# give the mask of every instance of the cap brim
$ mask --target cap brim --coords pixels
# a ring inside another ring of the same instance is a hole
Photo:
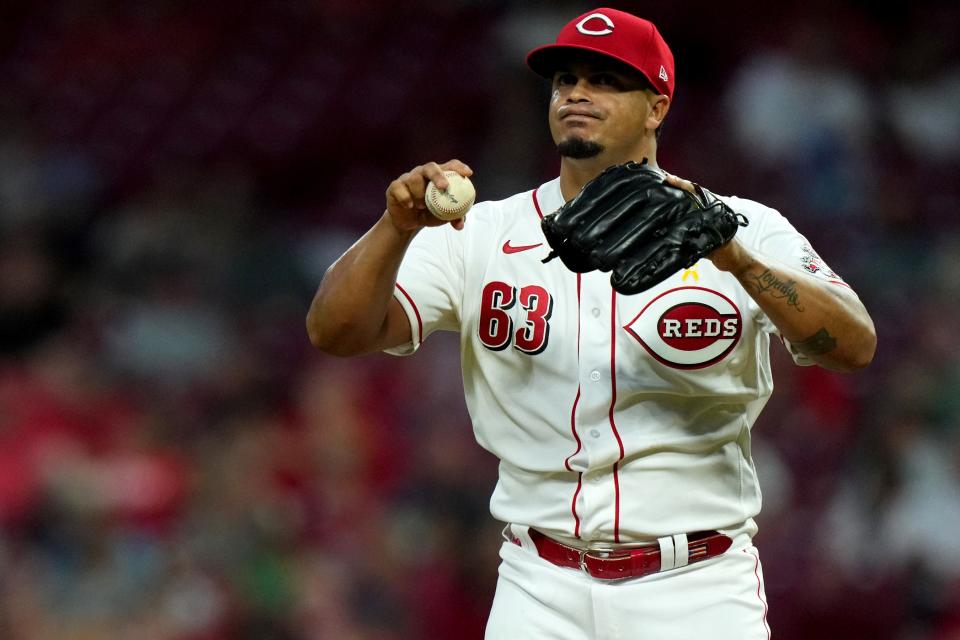
[[[538,47],[527,54],[526,63],[529,68],[542,77],[551,80],[557,69],[562,66],[571,55],[577,52],[590,52],[618,62],[641,75],[653,87],[657,86],[644,71],[635,66],[625,59],[598,48],[579,45],[551,44]]]

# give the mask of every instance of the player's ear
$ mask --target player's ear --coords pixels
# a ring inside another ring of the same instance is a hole
[[[655,131],[661,127],[666,117],[670,107],[670,98],[664,94],[658,94],[651,91],[646,92],[649,109],[645,124],[648,130]]]

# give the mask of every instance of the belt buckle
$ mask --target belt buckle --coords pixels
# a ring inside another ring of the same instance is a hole
[[[578,549],[579,557],[579,567],[587,576],[592,577],[592,576],[586,563],[585,559],[589,549]]]
[[[586,561],[587,556],[603,561],[613,556],[614,550],[607,547],[599,548],[589,546],[582,549],[578,549],[579,557],[579,568],[587,575],[591,577],[596,577],[591,573]]]

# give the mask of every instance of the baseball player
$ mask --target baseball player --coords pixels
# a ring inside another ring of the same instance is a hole
[[[308,333],[316,347],[339,356],[379,351],[411,355],[434,330],[459,331],[466,399],[478,443],[500,458],[499,478],[490,503],[493,516],[506,523],[498,584],[486,631],[488,639],[582,639],[599,638],[748,640],[770,637],[760,558],[752,540],[762,499],[751,454],[750,429],[773,390],[768,349],[772,336],[790,350],[796,362],[852,372],[869,364],[877,343],[872,322],[857,296],[779,212],[747,199],[715,196],[700,186],[665,174],[656,164],[658,131],[668,114],[675,88],[674,57],[654,24],[624,12],[602,8],[577,17],[562,29],[555,43],[531,51],[526,63],[553,84],[547,120],[561,159],[560,177],[502,201],[477,203],[466,219],[444,224],[423,207],[428,180],[445,189],[444,170],[473,175],[464,162],[424,163],[389,184],[383,217],[326,272],[307,317]]]

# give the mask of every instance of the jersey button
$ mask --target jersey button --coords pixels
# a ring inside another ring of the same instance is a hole
[[[590,430],[590,434],[593,438],[597,438],[601,435],[599,430],[594,428]]]
[[[593,381],[599,381],[601,376],[600,372],[595,370],[590,373],[590,379]]]
[[[595,318],[600,316],[601,312],[602,311],[598,308],[594,308],[590,311]]]

